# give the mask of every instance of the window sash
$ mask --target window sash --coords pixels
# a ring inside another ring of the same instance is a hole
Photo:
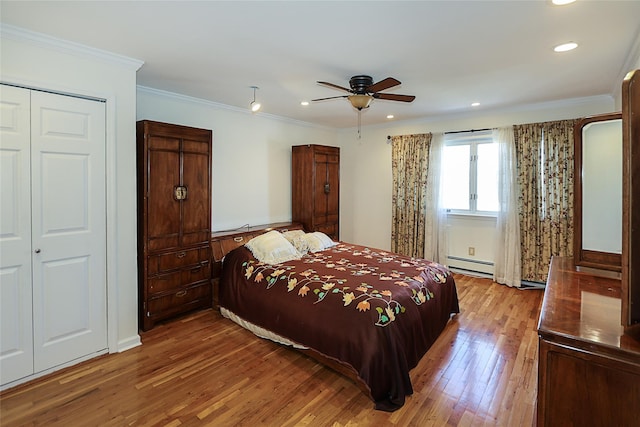
[[[496,216],[498,212],[497,189],[497,148],[495,155],[495,166],[496,176],[492,178],[496,181],[494,197],[491,197],[497,210],[478,210],[478,185],[488,181],[486,175],[480,178],[478,177],[479,160],[478,147],[483,152],[481,145],[494,143],[491,130],[483,132],[470,134],[468,133],[451,135],[445,139],[445,146],[443,152],[443,160],[444,160],[442,172],[445,185],[450,182],[452,176],[456,173],[456,169],[463,172],[468,171],[468,190],[465,196],[468,201],[467,208],[461,208],[459,203],[456,207],[446,207],[451,205],[447,198],[445,189],[444,203],[448,213],[454,214],[492,216]],[[458,165],[454,168],[444,171],[450,166],[446,163],[447,147],[454,147],[456,146],[468,146],[469,150],[468,167],[462,167]],[[480,207],[486,207],[490,202],[484,204],[480,203]]]

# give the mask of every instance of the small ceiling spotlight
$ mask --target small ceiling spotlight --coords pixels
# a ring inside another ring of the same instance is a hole
[[[574,49],[578,47],[578,44],[574,42],[568,42],[554,47],[554,51],[557,52],[566,52]]]
[[[256,90],[260,88],[256,86],[251,86],[249,87],[253,89],[253,100],[250,104],[250,107],[251,111],[255,113],[256,112],[260,110],[261,106],[262,105],[258,102],[256,102]]]

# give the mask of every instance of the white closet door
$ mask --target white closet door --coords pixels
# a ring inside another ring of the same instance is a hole
[[[0,384],[6,384],[33,373],[32,301],[31,248],[30,151],[30,90],[0,84],[0,285]]]
[[[105,113],[105,103],[35,91],[31,95],[31,130],[33,291],[34,371],[38,372],[107,348],[106,305]]]

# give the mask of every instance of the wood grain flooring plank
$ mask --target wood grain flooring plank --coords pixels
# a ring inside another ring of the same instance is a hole
[[[61,426],[266,426],[444,426],[534,426],[537,377],[537,323],[542,297],[542,290],[519,290],[495,284],[489,280],[456,274],[461,313],[453,318],[433,346],[410,373],[414,393],[398,411],[391,413],[373,410],[373,403],[352,381],[299,352],[257,337],[226,319],[214,310],[204,310],[161,324],[141,335],[143,345],[119,354],[104,355],[0,393],[0,424],[4,427],[36,425]]]

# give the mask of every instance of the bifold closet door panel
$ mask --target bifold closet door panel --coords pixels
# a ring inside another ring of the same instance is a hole
[[[5,384],[27,376],[33,373],[32,298],[31,253],[30,144],[30,90],[4,85],[0,85],[0,293],[0,384]]]
[[[105,104],[102,102],[35,91],[31,92],[31,151],[32,213],[34,370],[38,372],[107,348],[106,301],[106,245]]]

